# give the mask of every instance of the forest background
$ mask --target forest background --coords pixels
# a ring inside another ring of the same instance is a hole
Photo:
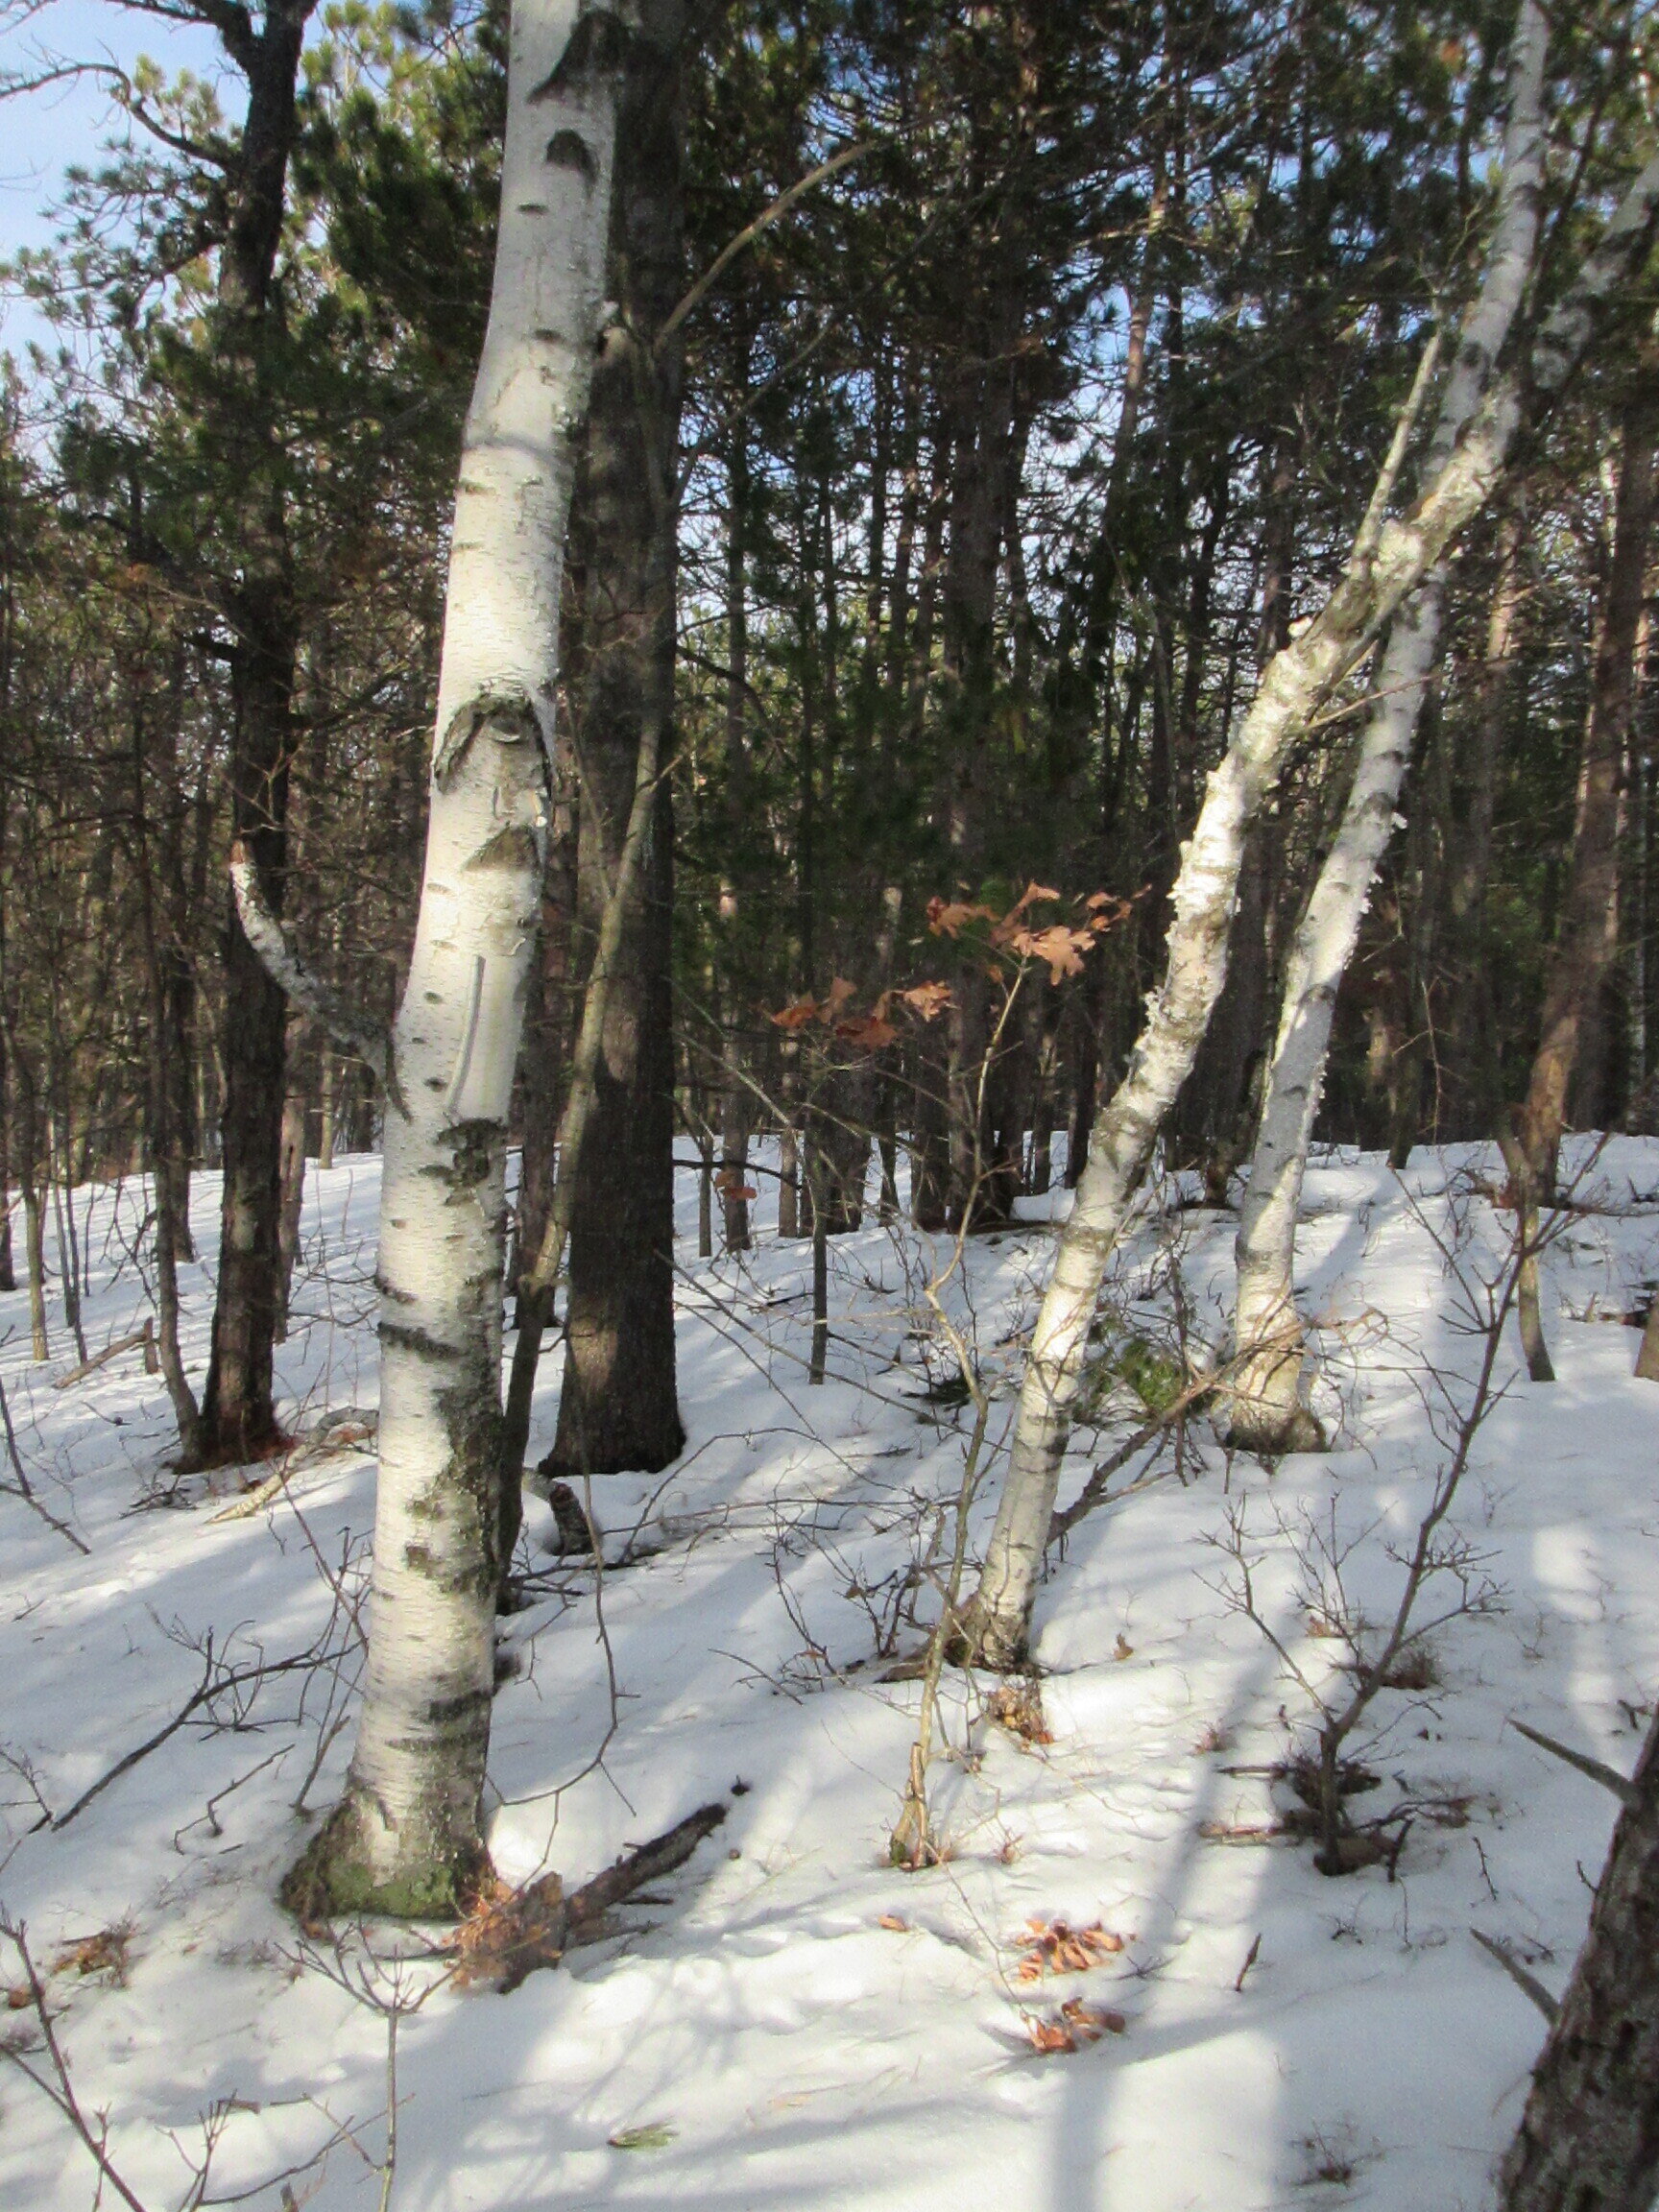
[[[1091,893],[1115,928],[1024,995],[984,1102],[988,1217],[1047,1184],[1056,1127],[1076,1177],[1096,1095],[1121,1070],[1159,961],[1181,842],[1262,665],[1336,575],[1431,325],[1459,303],[1479,262],[1508,26],[1481,10],[963,10],[829,6],[708,10],[673,60],[673,176],[654,209],[657,298],[621,308],[672,323],[674,449],[673,864],[649,892],[673,917],[633,964],[673,998],[623,1085],[673,1098],[683,1138],[742,1190],[750,1126],[786,1123],[816,1080],[790,1018],[846,977],[863,1013],[891,985],[974,976],[979,964],[927,917],[930,899],[1006,913],[1028,883],[1055,892],[1030,918],[1051,926]],[[227,1295],[260,1307],[207,1383],[207,1449],[269,1440],[268,1353],[298,1159],[373,1142],[378,1106],[365,1068],[281,1006],[227,910],[226,854],[241,834],[308,965],[374,1015],[390,1018],[413,929],[450,488],[489,286],[502,87],[499,16],[289,11],[283,56],[239,49],[235,10],[153,9],[222,42],[216,70],[75,69],[116,104],[111,152],[70,170],[56,245],[20,253],[14,280],[55,333],[11,371],[5,496],[5,1159],[35,1214],[58,1186],[156,1161],[177,1214],[189,1164],[227,1165],[253,1216]],[[1650,794],[1643,710],[1624,716],[1607,810],[1578,805],[1619,482],[1651,448],[1638,317],[1627,315],[1462,549],[1402,817],[1343,985],[1320,1134],[1375,1146],[1492,1133],[1525,1095],[1579,838],[1603,842],[1604,944],[1579,980],[1571,1120],[1648,1126]],[[1244,855],[1227,991],[1178,1113],[1173,1151],[1221,1190],[1246,1152],[1288,943],[1337,821],[1358,730],[1352,704],[1303,740]],[[1645,100],[1638,14],[1615,8],[1557,40],[1545,271],[1629,170]],[[603,868],[573,747],[562,779],[540,998],[520,1094],[530,1216],[563,1100]],[[987,1014],[970,981],[942,1031],[912,1020],[852,1081],[869,1132],[919,1147],[919,1216],[966,1207],[960,1070],[979,1065]],[[625,794],[650,689],[600,641],[580,488],[566,593],[565,721]],[[590,1208],[613,1241],[649,1244],[663,1203],[663,1127],[616,1103]],[[275,199],[241,242],[259,98],[283,140]],[[230,368],[228,315],[253,334]]]
[[[0,1226],[0,1290],[24,1287],[36,1363],[65,1334],[90,1373],[76,1192],[137,1178],[148,1196],[135,1248],[185,1479],[290,1455],[277,1383],[310,1160],[386,1149],[386,1232],[444,1185],[483,1272],[382,1234],[381,1518],[368,1700],[346,1796],[284,1883],[298,1913],[476,1905],[495,1618],[525,1601],[519,1478],[548,1328],[565,1359],[542,1486],[673,1466],[685,1443],[675,1363],[674,1170],[698,1178],[700,1256],[749,1254],[758,1208],[810,1252],[810,1386],[827,1380],[830,1247],[875,1217],[950,1241],[1009,1229],[1062,1182],[1079,1187],[1031,1342],[998,1516],[974,1599],[963,1581],[989,1397],[933,1282],[926,1294],[976,1416],[894,1861],[929,1864],[928,1717],[947,1658],[1021,1668],[1103,1272],[1152,1157],[1215,1210],[1242,1204],[1228,1447],[1320,1449],[1290,1269],[1311,1136],[1408,1160],[1415,1144],[1498,1140],[1515,1240],[1471,1421],[1514,1298],[1532,1382],[1552,1380],[1537,1263],[1568,1130],[1655,1130],[1649,581],[1659,414],[1649,269],[1652,18],[1642,9],[1067,6],[803,0],[523,12],[515,39],[562,33],[541,83],[509,84],[505,12],[145,0],[127,11],[200,42],[193,70],[46,47],[51,12],[16,11],[11,97],[106,102],[108,142],[67,170],[50,238],[8,268],[39,335],[7,363],[0,474],[0,1171],[20,1201]],[[557,702],[449,665],[472,648],[507,330],[548,363],[554,579],[538,665],[557,669]],[[180,1328],[195,1175],[222,1191],[209,1357]],[[451,1004],[433,894],[501,915]],[[547,203],[503,197],[503,124],[544,111]],[[528,326],[524,217],[570,248],[546,325]],[[1318,1802],[1323,1872],[1356,1848],[1329,1719]],[[513,1147],[508,1257],[490,1207]],[[410,1747],[410,1806],[374,1827]],[[493,827],[468,857],[456,827],[470,805]],[[501,1285],[515,1341],[500,1407]]]

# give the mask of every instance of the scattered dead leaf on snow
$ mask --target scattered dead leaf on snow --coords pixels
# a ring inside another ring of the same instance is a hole
[[[1099,1921],[1076,1930],[1063,1920],[1047,1921],[1035,1917],[1028,1920],[1021,1939],[1025,1947],[1016,1974],[1022,1982],[1037,1982],[1046,1976],[1088,1971],[1123,1951],[1126,1938],[1105,1928]]]
[[[1070,2054],[1108,2035],[1125,2032],[1127,2019],[1118,2011],[1074,1998],[1061,2008],[1059,2013],[1045,2019],[1030,2014],[1025,2017],[1026,2030],[1034,2050],[1043,2055]]]

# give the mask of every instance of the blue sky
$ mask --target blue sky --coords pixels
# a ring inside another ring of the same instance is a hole
[[[90,79],[17,96],[0,105],[0,256],[51,242],[49,207],[60,195],[64,168],[95,158],[100,145],[119,122],[100,83]],[[0,71],[11,77],[33,72],[46,56],[81,61],[109,60],[127,67],[142,53],[171,74],[187,67],[204,75],[216,73],[217,44],[211,34],[198,26],[180,26],[120,7],[111,0],[55,0],[23,21],[6,20],[0,28]],[[43,329],[33,308],[9,297],[0,297],[0,348],[17,352]]]

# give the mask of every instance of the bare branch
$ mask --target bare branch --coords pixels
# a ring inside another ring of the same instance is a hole
[[[1475,1940],[1498,1962],[1550,2023],[1553,2026],[1559,2011],[1559,2003],[1536,1977],[1516,1958],[1508,1945],[1501,1939],[1491,1938],[1473,1926],[1470,1932]]]
[[[268,904],[245,845],[238,839],[231,848],[229,870],[239,918],[247,939],[269,975],[298,1007],[313,1016],[343,1048],[354,1052],[369,1067],[399,1112],[405,1111],[396,1081],[390,1034],[384,1027],[364,1022],[340,996],[308,970],[291,947],[281,926]]]
[[[1224,1383],[1229,1367],[1220,1364],[1205,1369],[1192,1378],[1168,1404],[1139,1428],[1110,1457],[1094,1466],[1073,1503],[1051,1514],[1046,1544],[1051,1546],[1106,1498],[1109,1481],[1142,1448],[1157,1440],[1193,1409],[1197,1403]],[[1141,1488],[1147,1479],[1145,1470],[1128,1488]]]
[[[52,1386],[56,1391],[60,1391],[84,1379],[118,1356],[138,1347],[152,1345],[154,1338],[154,1320],[148,1317],[141,1328],[114,1341],[55,1381]]]
[[[1373,488],[1368,507],[1356,538],[1353,558],[1357,561],[1368,559],[1374,552],[1403,468],[1413,432],[1431,383],[1439,356],[1443,333],[1437,328],[1431,335],[1421,357],[1407,398],[1400,411],[1384,463]]]
[[[214,1652],[210,1637],[206,1648],[204,1679],[172,1719],[149,1738],[123,1756],[60,1815],[49,1822],[54,1833],[64,1828],[101,1793],[182,1728],[196,1713],[228,1691],[276,1675],[325,1663],[325,1656],[314,1648],[280,1661],[265,1662],[227,1672]],[[44,1818],[35,1824],[36,1829],[49,1825]]]
[[[0,1383],[0,1419],[3,1423],[8,1454],[17,1479],[14,1492],[27,1505],[84,1556],[90,1556],[92,1548],[62,1521],[53,1514],[36,1495],[23,1464],[3,1383]],[[12,1485],[0,1485],[3,1489],[12,1490]]]
[[[68,2120],[98,2167],[102,2180],[107,2181],[132,2212],[147,2212],[147,2208],[117,2171],[108,2156],[106,2130],[102,2121],[95,2129],[78,2102],[69,2069],[58,2038],[38,1969],[28,1947],[26,1923],[13,1922],[0,1910],[0,1932],[10,1938],[18,1953],[25,1971],[31,2008],[38,2023],[54,2078],[48,2080],[28,2064],[19,2051],[0,2041],[0,2052],[41,2091]]]
[[[1632,1784],[1609,1766],[1592,1756],[1576,1750],[1522,1721],[1511,1717],[1509,1724],[1529,1741],[1604,1787],[1625,1806],[1636,1803],[1637,1793]]]
[[[788,187],[729,243],[664,319],[654,343],[658,349],[687,319],[728,267],[757,236],[786,213],[807,191],[871,152],[878,140],[865,140],[841,150]]]

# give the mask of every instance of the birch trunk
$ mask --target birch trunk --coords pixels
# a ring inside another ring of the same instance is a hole
[[[291,1907],[432,1916],[460,1909],[489,1866],[480,1820],[493,1671],[506,1132],[544,859],[563,552],[574,454],[599,327],[622,23],[569,0],[518,0],[513,12],[500,224],[490,319],[463,447],[450,562],[424,876],[410,974],[393,1033],[385,1131],[379,1268],[382,1352],[378,1484],[366,1699],[344,1798],[283,1887]]]
[[[1337,995],[1389,836],[1439,643],[1447,578],[1438,568],[1396,617],[1379,666],[1376,691],[1344,816],[1292,945],[1266,1094],[1240,1213],[1234,1342],[1238,1361],[1230,1401],[1230,1442],[1243,1450],[1272,1453],[1323,1449],[1324,1433],[1303,1401],[1304,1336],[1293,1295],[1294,1238],[1310,1144],[1322,1094]],[[1508,113],[1493,240],[1482,287],[1468,315],[1444,392],[1424,472],[1431,481],[1444,465],[1476,409],[1518,311],[1534,258],[1545,156],[1541,94],[1550,32],[1538,0],[1527,0],[1518,22],[1511,64]]]
[[[1292,945],[1266,1094],[1240,1210],[1234,1339],[1237,1366],[1230,1399],[1229,1441],[1238,1449],[1273,1453],[1324,1449],[1319,1423],[1302,1402],[1303,1331],[1293,1299],[1294,1236],[1310,1144],[1322,1094],[1337,993],[1355,945],[1380,860],[1391,834],[1422,700],[1436,655],[1444,603],[1445,576],[1436,572],[1397,618],[1379,668],[1380,700],[1369,720],[1342,823]]]
[[[1581,358],[1599,307],[1649,241],[1659,206],[1659,158],[1632,183],[1598,249],[1533,343],[1527,388],[1514,369],[1496,378],[1456,445],[1407,516],[1381,521],[1391,484],[1385,470],[1337,586],[1319,613],[1268,666],[1238,735],[1213,774],[1174,887],[1165,972],[1122,1083],[1098,1115],[1070,1216],[1061,1233],[1055,1269],[1040,1309],[1014,1427],[1010,1464],[977,1592],[964,1618],[958,1650],[992,1666],[1016,1665],[1023,1653],[1069,1427],[1099,1286],[1167,1113],[1190,1070],[1226,974],[1227,944],[1245,831],[1273,788],[1291,745],[1500,484],[1527,397],[1548,401]]]

